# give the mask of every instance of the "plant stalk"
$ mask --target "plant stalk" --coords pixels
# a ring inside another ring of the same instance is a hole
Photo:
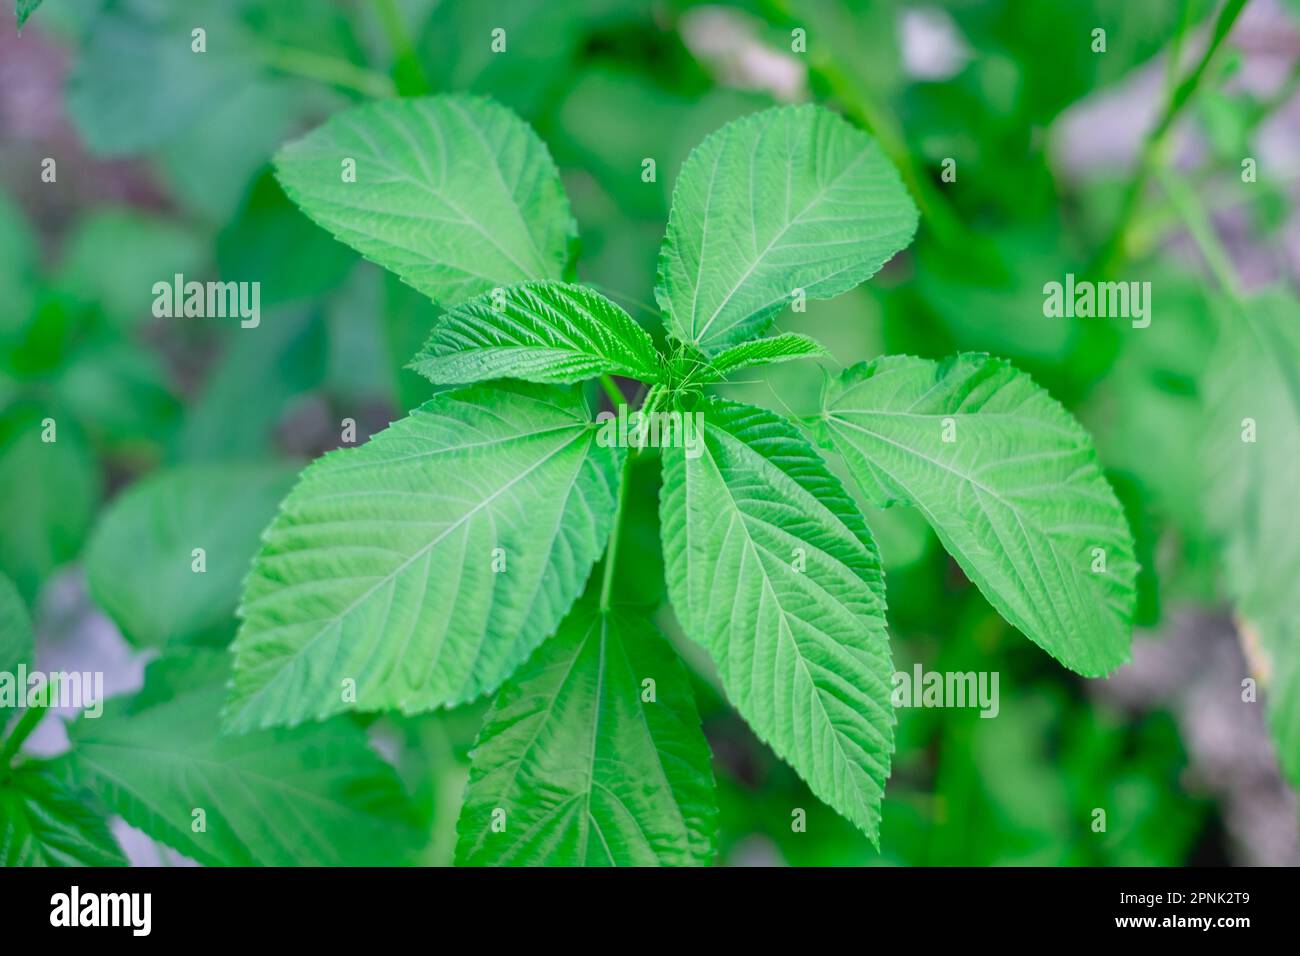
[[[1171,92],[1158,122],[1148,134],[1140,151],[1137,169],[1125,192],[1116,227],[1103,250],[1097,271],[1104,275],[1110,274],[1126,254],[1126,239],[1144,189],[1158,162],[1165,139],[1174,122],[1195,94],[1207,70],[1248,0],[1227,0],[1216,18],[1210,43],[1194,68]]]
[[[46,710],[46,705],[38,705],[27,708],[0,751],[0,771],[7,769],[23,744],[43,718]]]

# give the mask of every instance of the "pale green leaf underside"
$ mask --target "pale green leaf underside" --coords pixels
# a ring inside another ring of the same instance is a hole
[[[25,604],[13,583],[8,577],[0,573],[0,672],[14,673],[20,664],[31,665],[34,651],[34,639],[31,624]],[[0,709],[0,736],[4,728],[4,713]]]
[[[326,124],[283,148],[276,158],[276,173],[287,194],[319,225],[441,304],[450,306],[494,287],[562,277],[576,230],[556,167],[538,136],[508,109],[488,100],[462,95],[385,100],[334,115]],[[344,182],[344,160],[355,161],[356,182]]]
[[[54,771],[39,763],[25,763],[11,771],[0,769],[0,866],[125,866],[127,861],[109,829],[107,821],[91,811]]]
[[[542,383],[572,383],[609,373],[653,382],[659,375],[658,357],[652,339],[622,308],[590,289],[556,282],[526,284],[485,293],[442,315],[427,343],[408,366],[436,384],[463,384],[501,378],[513,378]]]
[[[459,821],[458,860],[461,864],[635,866],[707,864],[713,856],[715,807],[709,749],[702,733],[688,677],[672,649],[645,618],[614,612],[601,613],[589,599],[577,604],[556,635],[544,643],[502,689],[488,715],[472,756],[470,781]],[[654,680],[654,701],[643,702],[643,681]],[[493,813],[504,810],[504,831],[493,830]]]
[[[672,336],[711,354],[762,333],[799,288],[814,300],[837,295],[866,280],[910,241],[918,222],[918,212],[895,171],[873,139],[822,107],[776,107],[732,122],[705,139],[687,159],[676,182],[666,235],[660,254],[656,300],[669,317]]]
[[[182,467],[152,475],[133,486],[114,502],[93,536],[86,557],[88,584],[98,604],[108,612],[128,639],[138,644],[160,645],[168,641],[210,636],[226,640],[234,629],[234,612],[249,562],[258,549],[260,534],[295,481],[295,469],[280,465],[201,465]],[[193,570],[195,548],[203,548],[203,572]]]
[[[727,349],[715,356],[710,363],[707,373],[708,380],[718,379],[739,369],[827,355],[826,349],[811,337],[797,333],[784,333],[775,336],[747,341]]]
[[[621,451],[597,446],[595,427],[579,394],[572,390],[523,384],[473,387],[440,394],[360,447],[330,453],[307,468],[267,532],[244,589],[229,718],[233,729],[295,723],[351,708],[369,711],[395,708],[410,713],[461,703],[493,690],[557,626],[581,590],[611,528]],[[355,682],[355,703],[343,700],[344,682]]]
[[[1219,335],[1212,360],[1207,365],[1203,392],[1207,416],[1201,456],[1206,465],[1205,512],[1223,543],[1225,588],[1244,619],[1257,630],[1270,668],[1266,696],[1270,726],[1283,772],[1300,787],[1300,621],[1296,598],[1300,572],[1300,509],[1296,504],[1296,476],[1300,453],[1300,303],[1284,292],[1272,291],[1239,304],[1218,302]]]
[[[807,781],[813,793],[876,839],[884,787],[893,747],[892,668],[885,623],[884,584],[879,558],[863,518],[820,457],[789,423],[764,410],[712,400],[704,405],[706,449],[697,459],[688,459],[682,449],[664,448],[661,518],[669,595],[687,634],[711,652],[728,696],[752,728]]]
[[[1226,545],[1224,559],[1229,593],[1249,618],[1272,617],[1293,610],[1300,576],[1300,508],[1296,508],[1296,477],[1300,451],[1300,303],[1283,293],[1271,293],[1238,305],[1219,305],[1220,331],[1213,359],[1207,367],[1204,395],[1208,415],[1202,456],[1207,468],[1205,512]]]
[[[174,677],[160,672],[187,664],[166,659],[150,668],[140,701],[112,701],[99,719],[79,719],[70,730],[76,775],[130,824],[185,855],[207,865],[278,866],[388,865],[410,859],[422,840],[397,774],[369,747],[364,729],[344,717],[302,727],[227,736],[219,735],[219,714],[225,694],[225,667],[212,669],[212,680],[181,680],[180,688],[152,695],[150,682]],[[205,811],[206,830],[195,833],[193,811],[199,807]]]
[[[866,495],[882,506],[901,500],[919,508],[966,574],[1006,619],[1067,667],[1087,676],[1105,675],[1129,659],[1137,564],[1123,511],[1102,474],[1089,435],[1049,394],[1004,361],[979,354],[962,354],[942,364],[912,357],[889,357],[848,368],[830,390],[817,429],[819,440],[840,453]]]

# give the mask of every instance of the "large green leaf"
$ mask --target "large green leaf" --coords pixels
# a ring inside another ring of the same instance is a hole
[[[708,137],[685,161],[675,186],[671,213],[660,257],[656,300],[669,316],[672,335],[710,354],[762,333],[800,288],[808,298],[831,298],[866,280],[910,241],[918,222],[917,210],[892,166],[874,141],[836,115],[816,106],[774,108],[734,121]]]
[[[106,821],[88,808],[49,765],[42,762],[25,762],[13,769],[0,767],[0,866],[125,866],[127,861],[112,835]]]
[[[436,384],[461,384],[506,377],[546,383],[571,383],[609,373],[653,381],[659,374],[659,363],[652,339],[624,310],[598,293],[580,286],[551,282],[531,283],[486,293],[442,315],[429,340],[409,366]]]
[[[21,597],[13,583],[8,577],[0,573],[0,673],[14,673],[20,664],[31,665],[33,659],[34,641],[30,619]],[[0,711],[0,736],[4,729],[4,714]]]
[[[413,811],[396,773],[369,747],[364,729],[345,716],[304,727],[222,737],[218,732],[227,674],[221,654],[199,651],[150,665],[144,689],[137,698],[111,701],[99,719],[82,718],[70,727],[74,772],[129,823],[184,854],[207,865],[390,865],[410,860],[424,839],[414,827]]]
[[[710,651],[729,697],[754,730],[807,781],[813,793],[876,839],[883,793],[893,747],[892,666],[885,624],[884,584],[878,555],[862,516],[816,452],[789,423],[764,409],[712,400],[703,406],[706,439],[703,454],[691,459],[681,447],[663,449],[664,485],[661,516],[669,594],[687,634]]]
[[[325,125],[281,150],[276,159],[277,175],[286,192],[319,225],[447,307],[481,292],[530,280],[563,278],[576,228],[556,169],[541,139],[509,110],[488,100],[459,95],[376,102],[333,116]],[[344,160],[355,161],[356,182],[344,182]]]
[[[597,445],[596,428],[579,394],[556,387],[509,385],[442,393],[359,448],[333,452],[308,467],[267,533],[244,590],[229,720],[236,729],[300,722],[352,707],[361,710],[399,708],[408,713],[460,703],[495,689],[559,623],[579,593],[611,530],[621,450]],[[355,682],[355,701],[344,700],[345,682]]]
[[[243,578],[258,547],[260,534],[293,484],[295,469],[281,465],[196,465],[155,473],[127,490],[105,514],[88,547],[85,566],[91,593],[133,643],[152,645],[208,636],[227,637],[234,631],[234,615]],[[195,571],[195,548],[203,549],[203,571]]]
[[[1129,659],[1137,564],[1123,511],[1102,474],[1088,434],[1049,394],[1007,363],[981,354],[964,354],[942,363],[910,357],[889,357],[848,368],[829,390],[816,428],[820,441],[841,453],[862,490],[881,507],[902,500],[918,507],[968,576],[1005,618],[1066,666],[1086,676],[1105,675]]]
[[[467,864],[554,865],[675,865],[708,863],[713,854],[715,808],[709,750],[701,731],[687,674],[671,648],[644,617],[600,609],[585,599],[502,689],[488,715],[472,756],[471,776],[459,822],[458,863]]]

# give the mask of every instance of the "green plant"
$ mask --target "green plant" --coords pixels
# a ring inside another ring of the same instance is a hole
[[[456,856],[461,863],[706,863],[712,856],[713,778],[687,675],[654,625],[620,599],[615,575],[631,460],[658,443],[663,475],[659,509],[669,597],[687,635],[709,651],[730,699],[752,728],[809,783],[811,791],[875,840],[894,741],[882,564],[865,519],[815,446],[838,452],[869,501],[916,505],[969,577],[1008,620],[1065,665],[1086,676],[1105,674],[1127,660],[1137,566],[1125,520],[1081,425],[1024,374],[988,355],[964,354],[942,363],[898,356],[855,365],[827,383],[821,412],[800,421],[705,395],[707,385],[740,368],[821,355],[820,345],[801,335],[762,337],[788,303],[834,296],[866,280],[912,240],[918,213],[893,168],[870,137],[820,107],[774,108],[725,125],[690,154],[676,182],[655,292],[667,329],[665,349],[617,305],[575,280],[576,227],[546,146],[510,111],[485,99],[445,96],[376,103],[340,114],[278,155],[277,174],[288,195],[316,222],[446,310],[411,367],[447,388],[362,446],[329,453],[306,469],[269,527],[244,587],[225,724],[232,733],[295,725],[351,710],[417,713],[497,693],[474,752]],[[592,419],[593,379],[617,409],[628,401],[613,376],[642,383],[639,423],[663,422],[659,440],[609,441],[607,415]],[[690,443],[696,413],[704,432]]]

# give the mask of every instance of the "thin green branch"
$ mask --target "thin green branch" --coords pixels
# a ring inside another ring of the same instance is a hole
[[[280,72],[320,82],[375,98],[388,98],[394,96],[398,90],[390,77],[339,58],[328,56],[305,50],[281,46],[266,45],[262,49],[262,56],[268,67]]]
[[[44,716],[46,709],[45,704],[27,708],[0,751],[0,773],[8,768],[24,742],[34,730]]]
[[[629,453],[625,458],[620,477],[615,514],[605,557],[599,605],[601,612],[610,610],[613,588],[614,574],[616,565],[621,526],[623,519],[631,466],[633,456]]]
[[[419,95],[431,92],[432,87],[420,61],[396,0],[375,0],[376,14],[393,55],[392,77],[398,92],[404,95]]]
[[[610,375],[606,374],[600,377],[599,382],[609,400],[616,411],[620,405],[626,404],[626,399],[614,380]]]
[[[1128,233],[1148,181],[1160,159],[1165,139],[1174,122],[1193,97],[1208,69],[1248,0],[1227,0],[1217,16],[1210,41],[1197,64],[1171,92],[1159,119],[1147,136],[1140,151],[1137,168],[1125,192],[1116,226],[1102,252],[1097,271],[1104,275],[1109,274],[1126,255]]]
[[[1166,193],[1172,205],[1184,222],[1210,272],[1226,294],[1235,301],[1240,301],[1240,292],[1231,258],[1221,243],[1209,218],[1194,192],[1178,179],[1172,171],[1157,167],[1156,174],[1158,181]]]

